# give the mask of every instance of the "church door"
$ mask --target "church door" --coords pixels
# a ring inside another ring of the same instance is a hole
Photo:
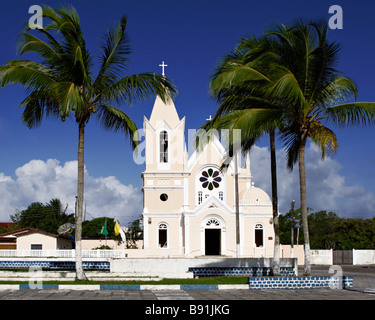
[[[220,255],[221,253],[221,229],[205,229],[205,255]]]

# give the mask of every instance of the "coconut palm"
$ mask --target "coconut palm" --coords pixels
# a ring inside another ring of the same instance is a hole
[[[322,158],[328,153],[334,154],[338,147],[338,142],[334,133],[327,125],[345,126],[371,123],[375,115],[375,103],[356,102],[358,92],[355,83],[349,78],[342,75],[335,67],[340,46],[327,40],[327,23],[323,21],[306,24],[300,21],[289,28],[282,25],[262,37],[256,46],[251,46],[258,41],[252,37],[243,40],[240,48],[248,47],[247,54],[240,58],[238,51],[234,57],[228,56],[215,75],[214,94],[221,103],[215,118],[218,127],[238,128],[242,130],[242,143],[254,142],[249,137],[257,138],[260,133],[269,131],[271,138],[276,127],[286,147],[288,159],[288,166],[291,170],[298,159],[300,183],[300,200],[305,246],[305,261],[304,274],[309,275],[311,270],[309,236],[307,218],[306,180],[305,171],[305,149],[308,139],[320,147]],[[354,102],[344,103],[351,98]],[[271,162],[273,157],[271,148]]]
[[[287,149],[288,161],[288,166],[291,170],[298,160],[300,184],[300,201],[304,236],[305,258],[304,274],[309,275],[311,271],[309,235],[308,229],[305,163],[305,151],[307,140],[311,141],[320,147],[322,158],[328,153],[333,154],[338,150],[338,143],[335,133],[328,126],[335,125],[341,126],[362,125],[372,123],[375,115],[375,103],[357,102],[358,90],[353,80],[342,75],[336,68],[340,45],[327,39],[327,24],[324,20],[308,23],[299,20],[291,27],[280,26],[266,35],[274,40],[276,44],[272,49],[275,60],[273,71],[273,84],[270,89],[270,94],[280,99],[284,105],[282,120],[281,137]]]
[[[214,118],[206,127],[223,128],[241,131],[241,148],[244,153],[248,152],[256,140],[266,133],[270,135],[271,167],[272,202],[273,210],[273,224],[275,233],[273,275],[280,275],[280,247],[278,221],[278,207],[276,161],[275,142],[275,132],[282,108],[280,101],[267,93],[268,88],[273,82],[267,74],[269,74],[272,60],[268,55],[270,51],[269,47],[273,44],[265,38],[248,37],[241,40],[235,51],[225,57],[213,74],[210,85],[211,94],[217,99],[220,104]],[[236,193],[236,205],[240,199]]]
[[[84,143],[85,129],[91,117],[95,117],[105,129],[121,132],[131,139],[133,148],[137,145],[136,132],[136,126],[129,116],[115,106],[123,103],[130,104],[134,102],[152,98],[157,94],[164,100],[169,99],[171,95],[175,93],[175,89],[164,77],[148,73],[129,75],[125,74],[129,61],[130,46],[126,30],[127,18],[123,15],[116,25],[108,29],[100,46],[102,53],[96,65],[86,46],[77,12],[73,7],[66,7],[56,10],[46,6],[43,9],[43,19],[49,20],[43,29],[27,30],[22,33],[19,48],[20,55],[31,52],[36,54],[39,58],[39,62],[27,60],[12,60],[0,67],[0,83],[1,87],[11,84],[19,84],[27,90],[29,96],[20,104],[24,109],[22,117],[24,122],[30,129],[40,125],[44,117],[53,117],[64,121],[68,118],[72,118],[78,126],[78,172],[77,195],[77,215],[75,232],[76,254],[76,273],[77,279],[86,279],[82,266],[81,243],[83,201],[84,193]]]

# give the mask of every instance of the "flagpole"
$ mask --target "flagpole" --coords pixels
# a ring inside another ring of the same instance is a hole
[[[106,218],[105,220],[101,230],[100,234],[105,235],[105,246],[107,246],[107,237],[108,233],[106,223]]]

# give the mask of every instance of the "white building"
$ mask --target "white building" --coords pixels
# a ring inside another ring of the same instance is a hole
[[[225,155],[225,149],[217,138],[207,144],[202,152],[194,152],[189,159],[185,138],[185,117],[180,120],[173,101],[165,103],[157,96],[150,118],[144,118],[145,147],[145,170],[142,174],[144,199],[143,219],[144,229],[144,254],[149,257],[180,257],[221,256],[236,257],[236,218],[235,209],[234,162],[232,161],[227,171],[222,173],[219,169]],[[251,178],[250,161],[248,156],[245,168],[239,167],[239,200],[240,257],[273,257],[274,243],[274,232],[272,214],[272,204],[269,196],[262,190],[254,186]]]
[[[25,250],[53,250],[72,249],[72,240],[67,237],[52,233],[42,230],[30,227],[26,227],[21,229],[18,229],[1,234],[0,239],[0,244],[8,244],[7,246],[3,245],[4,246],[0,245],[0,249]]]

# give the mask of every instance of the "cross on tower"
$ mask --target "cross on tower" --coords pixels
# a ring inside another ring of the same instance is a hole
[[[162,68],[162,76],[165,76],[165,67],[169,65],[164,64],[164,60],[161,65],[160,63],[159,66],[163,67]]]

